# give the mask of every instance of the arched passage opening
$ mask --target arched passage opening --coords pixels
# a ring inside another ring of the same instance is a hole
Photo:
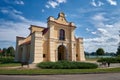
[[[67,54],[66,47],[64,45],[60,45],[58,48],[58,61],[63,60],[67,60]]]

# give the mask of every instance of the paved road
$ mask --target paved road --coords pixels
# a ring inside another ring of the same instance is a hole
[[[0,75],[0,80],[120,80],[120,73],[108,73],[104,74],[83,74],[69,75],[34,75],[30,76],[26,75]]]

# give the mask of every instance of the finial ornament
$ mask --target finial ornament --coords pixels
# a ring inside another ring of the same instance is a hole
[[[59,17],[65,17],[65,14],[62,12],[60,12],[59,15]]]

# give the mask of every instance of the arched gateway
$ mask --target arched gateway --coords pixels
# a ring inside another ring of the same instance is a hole
[[[60,45],[58,48],[58,61],[63,60],[67,60],[67,51],[65,46],[64,45]]]

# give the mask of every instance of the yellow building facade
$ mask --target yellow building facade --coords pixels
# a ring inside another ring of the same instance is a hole
[[[73,22],[67,22],[65,18],[65,14],[63,13],[59,13],[57,19],[53,17],[49,17],[47,23],[47,28],[39,26],[31,25],[29,29],[30,30],[30,34],[26,38],[22,37],[16,37],[16,48],[15,61],[26,62],[33,63],[37,63],[45,61],[53,61],[53,62],[62,60],[75,61],[85,61],[84,52],[83,42],[83,38],[76,38],[74,34],[76,27]]]

